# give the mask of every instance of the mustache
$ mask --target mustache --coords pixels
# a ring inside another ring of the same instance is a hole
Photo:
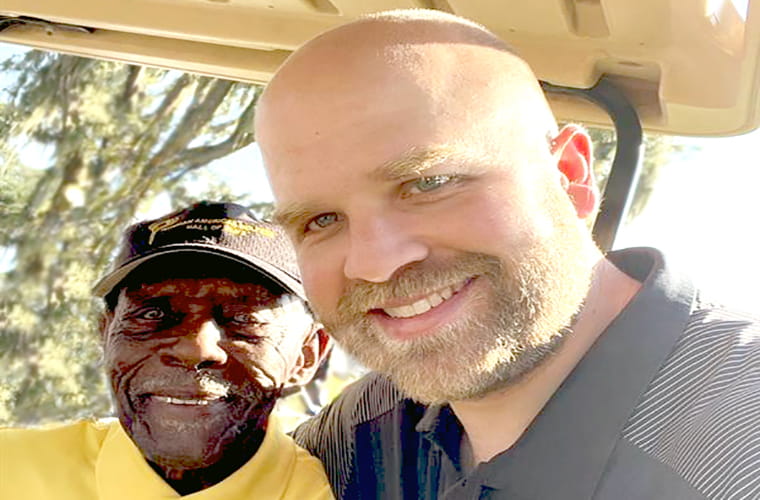
[[[335,318],[321,318],[327,324],[352,322],[362,317],[369,311],[391,301],[429,293],[476,276],[484,276],[496,281],[504,272],[504,264],[502,260],[486,254],[476,253],[465,253],[446,261],[425,261],[409,265],[399,270],[387,281],[380,283],[356,281],[349,284],[337,304]]]
[[[132,381],[129,388],[129,393],[134,396],[138,396],[146,394],[164,394],[169,395],[187,392],[213,398],[224,398],[240,392],[234,385],[220,376],[211,373],[179,370],[175,370],[158,376],[143,378],[138,381]]]

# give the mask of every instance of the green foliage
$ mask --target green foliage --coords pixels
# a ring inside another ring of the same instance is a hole
[[[673,137],[655,134],[645,134],[643,144],[643,159],[640,169],[640,176],[627,216],[629,220],[634,218],[640,214],[646,205],[658,179],[660,171],[673,161],[686,150],[686,146],[680,143]],[[595,177],[602,190],[606,184],[614,157],[616,140],[614,131],[605,129],[588,129],[593,142],[594,170]]]
[[[260,87],[174,72],[28,50],[0,63],[4,92],[0,112],[0,354],[0,423],[33,422],[109,414],[110,404],[101,365],[97,324],[100,303],[91,297],[91,285],[103,274],[125,227],[134,220],[136,214],[164,196],[174,209],[202,198],[238,201],[225,184],[205,169],[208,164],[253,142],[252,117]],[[253,208],[264,213],[270,208],[261,203]]]

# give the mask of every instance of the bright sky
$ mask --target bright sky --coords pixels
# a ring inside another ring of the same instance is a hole
[[[760,165],[756,153],[760,138],[760,130],[742,136],[723,138],[686,140],[700,146],[701,150],[679,159],[664,169],[650,201],[644,212],[620,233],[616,246],[623,247],[644,245],[654,246],[666,251],[671,261],[687,271],[711,295],[750,310],[757,310],[760,303],[760,225],[757,220],[760,215]]]
[[[274,198],[262,166],[261,155],[257,145],[254,143],[249,146],[211,163],[208,167],[217,177],[224,180],[230,187],[233,194],[244,197],[244,200],[252,202],[273,202]],[[156,200],[147,210],[138,214],[138,219],[148,219],[161,217],[170,211],[172,207],[168,195],[161,195]],[[201,183],[195,184],[191,183],[186,187],[189,194],[198,198],[205,188]]]

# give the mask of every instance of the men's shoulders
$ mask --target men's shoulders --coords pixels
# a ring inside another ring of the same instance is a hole
[[[376,372],[372,372],[346,387],[336,399],[322,410],[319,414],[298,427],[292,435],[298,444],[310,450],[319,447],[319,442],[343,437],[345,433],[349,432],[359,424],[369,422],[395,409],[405,398],[399,389],[385,376]]]
[[[0,428],[0,441],[2,445],[1,449],[4,455],[21,454],[29,458],[44,459],[34,452],[41,447],[51,453],[62,451],[72,453],[78,450],[85,452],[97,452],[111,427],[119,423],[115,420],[86,420],[63,424],[57,424],[35,427],[14,427]]]
[[[679,340],[640,400],[624,431],[626,440],[653,456],[683,479],[708,499],[729,498],[760,498],[760,414],[760,318],[756,315],[699,299]]]
[[[35,498],[39,499],[54,498],[60,499],[73,498],[95,498],[94,483],[94,463],[104,440],[113,425],[118,425],[118,421],[81,421],[69,424],[30,428],[8,428],[0,429],[0,475],[3,479],[0,489],[0,498]],[[44,472],[44,480],[40,476]]]
[[[732,307],[717,300],[702,292],[699,292],[694,311],[691,317],[690,325],[704,324],[705,325],[725,323],[737,327],[730,330],[735,333],[748,327],[754,327],[756,330],[760,325],[760,314]],[[755,337],[752,339],[756,342],[760,341],[760,338]]]
[[[327,478],[321,462],[307,451],[299,446],[295,445],[295,465],[293,470],[291,482],[286,491],[284,498],[302,500],[330,500],[335,498]]]
[[[300,426],[294,431],[293,436],[298,444],[308,450],[322,461],[334,490],[340,498],[344,495],[346,486],[353,480],[353,468],[356,463],[356,448],[357,428],[362,425],[379,422],[383,416],[393,412],[402,405],[409,402],[400,391],[386,376],[374,372],[366,375],[346,388],[336,399],[316,416]],[[388,422],[396,422],[396,419],[388,419]]]

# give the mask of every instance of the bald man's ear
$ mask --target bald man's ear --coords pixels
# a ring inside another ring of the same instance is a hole
[[[584,219],[595,213],[599,202],[599,192],[593,177],[591,154],[591,141],[589,135],[579,126],[571,124],[563,127],[551,143],[551,153],[557,161],[561,184],[569,196],[575,208],[579,218]]]
[[[313,326],[312,332],[308,335],[304,341],[299,359],[293,372],[287,383],[288,386],[300,386],[309,383],[333,347],[333,343],[331,338],[319,324]]]

